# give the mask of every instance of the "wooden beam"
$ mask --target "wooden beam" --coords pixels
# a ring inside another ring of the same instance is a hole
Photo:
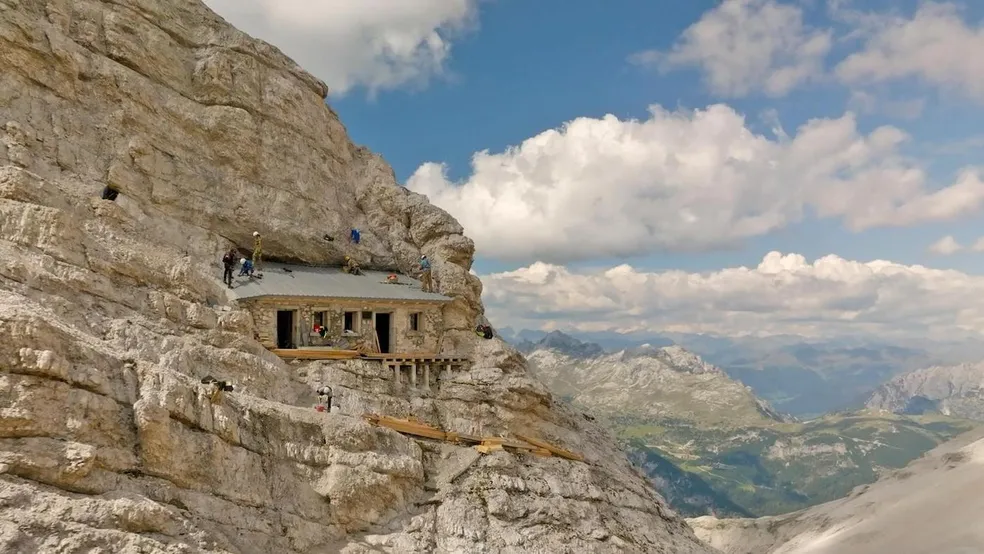
[[[447,432],[424,423],[418,420],[402,419],[367,413],[362,416],[372,424],[389,428],[404,434],[450,442],[455,444],[470,443],[481,453],[487,453],[508,448],[526,452],[545,457],[557,456],[576,461],[584,461],[583,456],[554,446],[540,440],[515,434],[523,443],[502,437],[481,437],[453,432]]]
[[[359,355],[358,351],[351,350],[309,349],[270,349],[270,351],[279,357],[286,359],[301,359],[324,360],[347,359],[356,359]]]
[[[582,455],[554,446],[544,441],[516,433],[516,435],[519,439],[546,450],[555,455],[571,460],[583,462],[584,458]]]
[[[402,433],[429,438],[442,440],[446,440],[447,434],[441,430],[425,424],[419,423],[393,418],[389,416],[380,416],[373,414],[366,414],[364,417],[369,421],[374,424],[390,428]]]

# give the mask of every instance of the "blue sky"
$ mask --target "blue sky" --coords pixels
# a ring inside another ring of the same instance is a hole
[[[642,49],[670,49],[678,35],[718,1],[670,2],[626,1],[615,10],[603,2],[543,0],[536,3],[502,0],[482,4],[479,30],[456,43],[448,79],[436,79],[424,90],[395,89],[380,92],[374,99],[358,88],[332,102],[355,141],[385,155],[402,183],[426,160],[448,163],[452,180],[466,178],[472,153],[485,149],[497,152],[579,116],[599,117],[609,112],[621,118],[645,118],[647,106],[654,103],[669,107],[699,108],[723,100],[700,86],[700,73],[691,69],[664,74],[630,65],[625,58]],[[808,259],[833,253],[849,259],[867,260],[881,258],[911,264],[919,263],[977,272],[984,270],[984,256],[974,253],[941,260],[927,253],[924,247],[947,233],[967,241],[984,235],[980,219],[910,228],[875,229],[864,233],[850,233],[835,221],[807,222],[747,242],[742,249],[698,254],[659,253],[628,259],[635,266],[648,269],[674,268],[701,271],[737,265],[756,265],[768,250],[803,253]],[[868,130],[882,124],[897,124],[915,137],[911,151],[917,155],[924,147],[984,133],[984,113],[979,104],[911,81],[900,86],[882,87],[887,99],[927,99],[926,109],[918,119],[903,121],[879,114],[861,116],[860,125]],[[813,117],[837,117],[847,109],[851,91],[843,86],[821,85],[781,98],[755,97],[724,100],[749,118],[752,129],[767,131],[756,116],[766,109],[776,109],[787,132]],[[960,155],[935,156],[924,159],[940,183],[951,178],[956,168],[979,159],[979,150],[968,149]],[[479,257],[475,265],[479,272],[497,271],[522,265]],[[900,13],[912,12],[917,2],[862,2],[869,10],[896,7]],[[814,5],[807,23],[819,26],[832,24],[825,11]],[[984,5],[965,7],[970,21],[984,16]],[[609,265],[617,260],[601,258],[590,262],[595,265]]]
[[[911,324],[925,333],[952,319],[964,333],[984,322],[984,313],[965,314],[942,297],[953,275],[918,268],[951,269],[983,290],[984,254],[969,247],[984,235],[979,209],[984,206],[984,188],[973,181],[956,188],[957,171],[984,166],[984,61],[976,62],[970,52],[984,51],[984,3],[869,0],[695,0],[688,2],[553,0],[421,0],[418,13],[387,14],[369,6],[346,26],[335,0],[320,1],[304,21],[292,21],[267,0],[246,0],[270,10],[263,24],[240,18],[229,0],[211,0],[210,5],[238,25],[278,45],[333,88],[330,100],[354,141],[384,155],[399,179],[457,217],[479,246],[474,270],[484,278],[490,310],[514,325],[543,324],[543,318],[506,316],[522,309],[509,299],[524,298],[544,313],[587,314],[586,298],[604,298],[605,309],[591,307],[592,327],[618,328],[626,310],[655,330],[673,326],[691,330],[773,328],[795,332],[801,325],[763,325],[753,311],[729,314],[730,324],[706,324],[705,318],[664,315],[685,296],[713,297],[775,295],[773,321],[803,321],[785,297],[828,290],[830,298],[816,300],[811,310],[831,312],[803,333],[824,327],[842,332],[879,332],[902,310],[884,305],[887,298],[909,298],[918,290],[938,310]],[[688,294],[672,298],[663,290],[632,288],[603,271],[630,263],[633,287],[651,286],[675,271],[690,273]],[[705,174],[723,179],[720,193],[692,173],[720,147],[740,158],[753,148],[752,162],[723,162]],[[731,290],[720,281],[741,265],[755,269],[770,251],[802,255],[759,268],[754,279]],[[849,110],[856,116],[856,130],[826,151],[822,144]],[[873,131],[887,125],[910,137],[885,153]],[[695,119],[678,128],[648,112],[651,104]],[[851,312],[833,309],[863,289],[871,305]],[[692,112],[717,104],[728,106],[701,127]],[[817,118],[827,121],[824,133],[798,134],[798,127]],[[650,165],[638,148],[681,161]],[[773,226],[757,227],[755,199],[761,197],[763,218],[778,218]],[[930,245],[950,235],[963,247],[932,251]],[[471,166],[472,155],[485,149],[492,155],[480,171]],[[890,273],[864,262],[887,259],[900,268]],[[775,113],[789,139],[775,137],[769,113]],[[564,292],[548,295],[535,290],[546,279]],[[714,310],[714,305],[700,300],[676,310]],[[828,254],[838,256],[837,269],[813,263]],[[586,117],[577,138],[562,126]],[[783,70],[802,72],[791,86],[781,78]],[[656,296],[651,313],[633,308]],[[546,215],[542,225],[529,224],[529,213]],[[951,196],[934,198],[934,191],[954,186]],[[767,142],[753,140],[741,132],[761,134]],[[420,45],[410,53],[403,46],[415,39]],[[530,139],[553,128],[557,136]],[[630,118],[646,124],[632,132]],[[524,155],[505,152],[522,144]],[[649,63],[634,63],[647,50]],[[609,211],[592,212],[591,201]],[[866,152],[855,166],[855,149]],[[925,173],[906,185],[913,171]],[[598,121],[610,113],[620,121]]]

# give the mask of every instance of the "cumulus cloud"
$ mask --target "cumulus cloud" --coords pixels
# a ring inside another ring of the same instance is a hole
[[[373,91],[413,83],[422,83],[430,76],[442,73],[451,51],[450,37],[474,24],[478,0],[414,0],[410,2],[395,2],[389,0],[205,0],[207,5],[242,30],[277,46],[300,65],[325,81],[334,93],[342,93],[360,84]]]
[[[909,78],[916,78],[938,87],[960,91],[971,98],[984,101],[984,57],[978,53],[984,52],[984,23],[973,26],[965,22],[958,7],[950,3],[926,2],[910,17],[880,15],[873,20],[869,18],[864,33],[867,37],[861,50],[850,55],[837,65],[835,72],[840,80],[851,85],[888,82]]]
[[[699,20],[684,31],[677,43],[670,52],[644,51],[631,56],[630,61],[644,65],[654,65],[664,70],[687,66],[697,66],[703,71],[706,85],[712,92],[726,96],[742,96],[760,90],[771,96],[780,96],[823,73],[823,63],[832,43],[832,31],[808,29],[803,22],[803,12],[798,6],[780,3],[773,0],[726,0],[717,7],[705,13]]]
[[[727,336],[785,334],[824,337],[863,334],[886,337],[954,338],[959,335],[980,337],[984,330],[984,278],[955,271],[903,265],[886,261],[857,262],[831,255],[809,262],[801,255],[770,252],[756,268],[730,268],[708,273],[689,273],[681,271],[647,272],[623,265],[600,271],[575,272],[564,267],[538,262],[518,270],[482,276],[485,302],[492,322],[522,328],[561,328],[570,326],[583,331],[658,332],[662,331],[723,334]]]
[[[746,238],[762,235],[802,219],[807,212],[822,218],[840,218],[853,230],[950,219],[974,213],[984,204],[984,184],[976,170],[964,170],[953,185],[938,189],[928,187],[925,172],[898,152],[907,135],[895,127],[880,127],[867,134],[859,132],[853,115],[808,121],[790,138],[782,131],[775,140],[749,131],[743,116],[723,104],[702,110],[670,112],[654,105],[647,120],[621,120],[611,115],[599,119],[579,118],[559,129],[546,131],[500,153],[479,152],[472,158],[472,175],[460,184],[448,181],[443,164],[424,163],[407,181],[407,187],[426,196],[462,221],[481,255],[507,260],[539,260],[556,263],[600,257],[637,255],[663,250],[701,250],[732,246]]]
[[[941,255],[950,255],[961,251],[964,247],[952,236],[948,235],[931,244],[928,248],[930,253]]]

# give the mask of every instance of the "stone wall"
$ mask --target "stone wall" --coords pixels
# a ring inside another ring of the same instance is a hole
[[[252,313],[259,340],[266,348],[277,348],[277,311],[282,310],[295,310],[293,343],[298,347],[319,347],[356,348],[360,342],[371,340],[370,334],[374,328],[370,323],[375,321],[375,313],[391,313],[390,352],[399,353],[425,353],[434,354],[439,351],[441,337],[445,328],[442,305],[430,302],[414,302],[335,299],[327,298],[319,299],[296,297],[275,297],[240,302]],[[322,319],[329,333],[323,338],[313,331],[315,313],[324,313]],[[345,331],[345,312],[352,312],[353,330]],[[411,314],[417,314],[417,330],[411,329]],[[363,320],[363,312],[370,312],[374,315],[371,319]]]

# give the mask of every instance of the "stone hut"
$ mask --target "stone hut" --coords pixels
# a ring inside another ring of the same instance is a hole
[[[444,328],[443,307],[452,298],[436,293],[423,292],[418,281],[400,274],[394,283],[387,279],[390,273],[364,270],[362,275],[350,275],[334,267],[317,267],[263,262],[263,278],[239,279],[232,292],[242,306],[251,312],[258,330],[260,342],[269,349],[331,349],[350,350],[367,348],[372,352],[406,355],[435,355],[439,352]]]

